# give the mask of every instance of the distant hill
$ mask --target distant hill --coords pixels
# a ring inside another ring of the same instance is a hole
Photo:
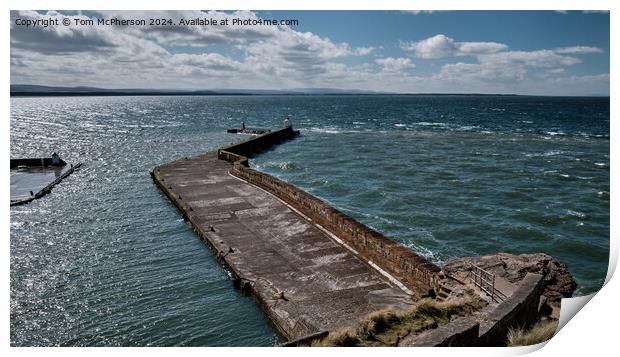
[[[326,88],[298,88],[289,90],[296,93],[313,94],[396,94],[396,93],[376,91],[355,89],[348,89]]]
[[[286,90],[235,89],[193,90],[169,89],[145,89],[141,88],[119,89],[110,89],[84,86],[72,87],[32,85],[25,85],[18,84],[10,86],[10,90],[11,96],[122,96],[167,95],[203,96],[212,95],[332,95],[361,94],[389,94],[384,92],[379,92],[360,90],[335,89],[325,88],[302,88]]]
[[[164,95],[177,96],[201,96],[224,95],[290,95],[294,96],[313,95],[394,95],[421,96],[525,96],[514,94],[470,93],[400,93],[353,89],[323,88],[297,88],[280,90],[264,89],[229,89],[219,88],[204,90],[170,89],[149,89],[141,88],[113,89],[83,86],[72,87],[16,84],[10,85],[10,93],[12,97],[25,96],[160,96]]]
[[[137,95],[220,95],[221,93],[209,90],[192,91],[180,90],[154,89],[110,89],[84,86],[74,87],[42,86],[38,85],[10,85],[11,96],[99,96],[103,95],[108,96]],[[231,93],[228,94],[244,94],[242,93]]]

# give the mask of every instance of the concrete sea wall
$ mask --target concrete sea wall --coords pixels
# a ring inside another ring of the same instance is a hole
[[[54,187],[71,174],[77,169],[81,167],[83,163],[78,163],[72,166],[46,186],[29,197],[10,201],[10,206],[16,206],[26,204],[36,199],[38,199],[50,193]],[[11,169],[21,166],[52,166],[51,159],[11,159]],[[63,160],[58,166],[67,165]]]
[[[274,325],[287,339],[305,341],[346,326],[369,313],[389,307],[409,308],[415,299],[402,288],[390,282],[383,273],[340,243],[294,208],[269,192],[231,174],[232,164],[213,151],[205,154],[183,158],[154,168],[151,174],[155,183],[176,207],[204,242],[213,250],[219,261],[228,271],[236,287],[254,296]],[[261,143],[268,144],[277,138],[256,138],[245,147],[253,152],[264,149]],[[247,157],[222,150],[219,155],[242,166],[247,163]],[[280,138],[295,134],[289,129]]]
[[[497,306],[483,309],[479,315],[472,315],[463,317],[417,336],[406,345],[413,346],[502,346],[506,344],[509,328],[528,328],[537,321],[539,304],[544,287],[543,275],[528,273],[513,294]]]
[[[20,166],[34,167],[45,166],[63,166],[67,163],[60,159],[58,164],[54,164],[52,158],[23,158],[21,159],[10,159],[10,169],[16,168]]]
[[[186,158],[155,168],[151,174],[153,179],[227,268],[237,287],[254,295],[276,327],[290,340],[288,345],[306,344],[373,311],[400,304],[406,308],[417,298],[433,294],[446,278],[441,269],[424,258],[295,186],[249,167],[248,158],[300,133],[286,127],[192,158]],[[405,346],[500,346],[505,344],[508,330],[513,327],[527,327],[537,320],[544,287],[543,275],[529,273],[510,296],[498,305],[490,305],[482,310],[414,336],[408,336],[399,343]],[[320,253],[351,257],[346,264],[334,267],[333,263],[318,265],[314,260],[319,249],[329,249]],[[273,227],[287,227],[305,225],[306,236]],[[313,269],[321,270],[323,265],[339,272],[317,277]],[[274,272],[272,264],[275,258],[284,270]],[[273,273],[271,277],[259,275],[255,271]],[[350,271],[353,262],[357,262],[356,273]],[[296,285],[298,281],[311,281],[311,284]],[[275,226],[271,219],[277,216],[280,221]],[[325,277],[335,277],[324,286]],[[295,270],[295,280],[288,275]],[[298,270],[293,267],[307,267]]]
[[[267,174],[248,168],[248,157],[265,150],[277,143],[299,134],[288,127],[256,137],[256,138],[229,146],[218,150],[218,158],[234,163],[230,173],[273,194],[287,203],[342,240],[356,251],[364,258],[390,274],[418,296],[426,296],[434,287],[437,274],[440,268],[407,248],[387,238],[380,233],[360,223],[356,220],[332,207],[325,202],[294,186]]]

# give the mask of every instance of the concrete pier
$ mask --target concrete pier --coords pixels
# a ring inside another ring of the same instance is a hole
[[[227,129],[228,134],[229,133],[247,134],[250,135],[259,135],[264,134],[269,132],[271,131],[267,129],[255,128],[231,128]]]
[[[10,206],[26,204],[34,200],[42,197],[51,192],[52,188],[72,173],[82,165],[81,163],[68,165],[60,158],[55,164],[52,158],[29,158],[25,159],[10,159],[10,166],[11,181],[10,194]]]
[[[151,173],[153,180],[214,252],[222,264],[229,270],[236,285],[244,291],[253,294],[280,332],[289,339],[297,339],[350,325],[366,314],[390,306],[404,309],[432,290],[436,274],[440,269],[408,249],[397,244],[303,191],[276,178],[249,168],[248,158],[280,142],[294,137],[297,133],[290,128],[285,128],[209,153],[179,160],[155,168]]]

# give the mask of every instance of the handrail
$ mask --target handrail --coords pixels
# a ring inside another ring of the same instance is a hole
[[[489,295],[490,295],[492,300],[498,302],[502,301],[506,299],[506,295],[500,291],[495,288],[495,275],[489,272],[474,264],[470,264],[472,268],[468,276],[473,283],[483,291]]]

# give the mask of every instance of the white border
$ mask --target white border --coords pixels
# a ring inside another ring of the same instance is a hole
[[[461,1],[419,0],[415,2],[403,0],[360,0],[348,3],[323,0],[299,2],[276,0],[264,0],[244,1],[238,0],[196,1],[188,0],[162,1],[92,0],[88,2],[72,0],[44,1],[37,0],[24,0],[17,3],[3,2],[2,20],[5,43],[3,50],[6,65],[2,75],[4,86],[4,94],[1,98],[5,112],[1,124],[5,138],[2,142],[4,153],[0,165],[8,166],[9,138],[9,84],[10,70],[9,53],[10,49],[9,18],[9,9],[198,9],[299,10],[359,10],[364,9],[385,10],[404,9],[427,10],[565,10],[571,9],[611,10],[611,35],[610,46],[611,63],[617,63],[618,17],[618,1],[590,0],[586,1],[566,0],[478,1]],[[616,321],[620,315],[616,302],[619,295],[619,284],[617,278],[610,281],[558,334],[537,354],[547,356],[565,355],[578,356],[615,350],[614,342],[617,338]],[[104,356],[114,353],[126,354],[143,352],[158,355],[174,353],[202,356],[206,353],[231,354],[251,354],[288,355],[294,351],[283,349],[268,349],[254,348],[246,349],[224,348],[217,349],[189,348],[148,349],[144,348],[124,349],[110,348],[88,349],[80,348],[54,349],[11,348],[10,353],[17,354],[44,353],[52,355],[81,355],[85,353]],[[477,356],[482,355],[510,355],[531,352],[538,347],[512,349],[493,348],[481,349],[388,349],[298,349],[293,353],[303,355],[320,353],[334,354],[351,353],[366,355],[382,352],[399,355],[418,353],[441,355]],[[7,303],[2,311],[4,319],[3,340],[8,350],[9,343],[9,262],[10,256],[9,233],[9,207],[5,204],[1,220],[5,231],[3,261],[6,268],[2,281],[2,286],[7,297]],[[613,140],[617,135],[616,123],[618,108],[615,100],[616,91],[611,87],[611,162],[610,166],[611,184],[617,177],[616,161],[618,149]],[[611,251],[608,281],[616,267],[618,248],[618,227],[611,219]],[[2,201],[8,202],[10,175],[6,170],[3,179]],[[613,218],[618,210],[615,195],[611,195],[610,213]],[[617,72],[612,64],[610,69],[611,83],[617,83]]]

